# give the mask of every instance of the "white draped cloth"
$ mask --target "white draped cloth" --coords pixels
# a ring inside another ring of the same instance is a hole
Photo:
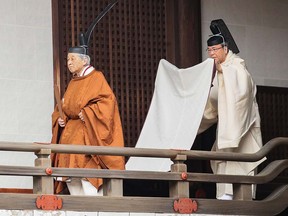
[[[198,65],[188,68],[180,69],[162,58],[159,63],[154,92],[149,110],[143,127],[135,148],[179,149],[190,150],[198,131],[210,90],[214,63],[214,59],[208,59]],[[165,158],[131,157],[126,164],[126,170],[157,171],[169,171],[172,163],[171,159]]]

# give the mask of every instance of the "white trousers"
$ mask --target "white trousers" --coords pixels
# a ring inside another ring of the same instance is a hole
[[[217,190],[216,194],[216,198],[222,200],[233,200],[233,185],[228,183],[216,183],[216,188]],[[252,198],[254,198],[255,200],[256,194],[256,185],[254,184],[252,184]],[[256,170],[257,168],[248,173],[248,176],[253,176],[257,173]],[[217,174],[219,174],[218,172]]]
[[[80,195],[97,196],[103,196],[103,191],[102,189],[98,190],[87,180],[79,178],[73,178],[72,177],[71,182],[66,182],[68,189],[70,193],[70,195]]]

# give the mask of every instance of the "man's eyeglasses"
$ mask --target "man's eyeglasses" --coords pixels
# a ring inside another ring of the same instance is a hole
[[[214,52],[215,53],[219,50],[223,48],[224,47],[220,47],[218,48],[208,48],[205,50],[209,53]]]

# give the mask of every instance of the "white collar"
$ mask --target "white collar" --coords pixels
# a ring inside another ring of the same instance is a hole
[[[91,73],[94,69],[95,68],[90,65],[89,65],[84,67],[79,75],[79,77],[85,76]]]

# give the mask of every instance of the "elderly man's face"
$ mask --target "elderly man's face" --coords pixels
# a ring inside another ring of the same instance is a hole
[[[221,63],[225,61],[227,53],[227,47],[224,47],[220,44],[212,46],[208,46],[207,50],[209,57],[213,58],[215,61]]]
[[[80,58],[78,54],[74,53],[68,53],[67,60],[67,65],[70,72],[74,74],[75,73],[80,73],[85,65],[86,65],[86,61],[85,60]]]

